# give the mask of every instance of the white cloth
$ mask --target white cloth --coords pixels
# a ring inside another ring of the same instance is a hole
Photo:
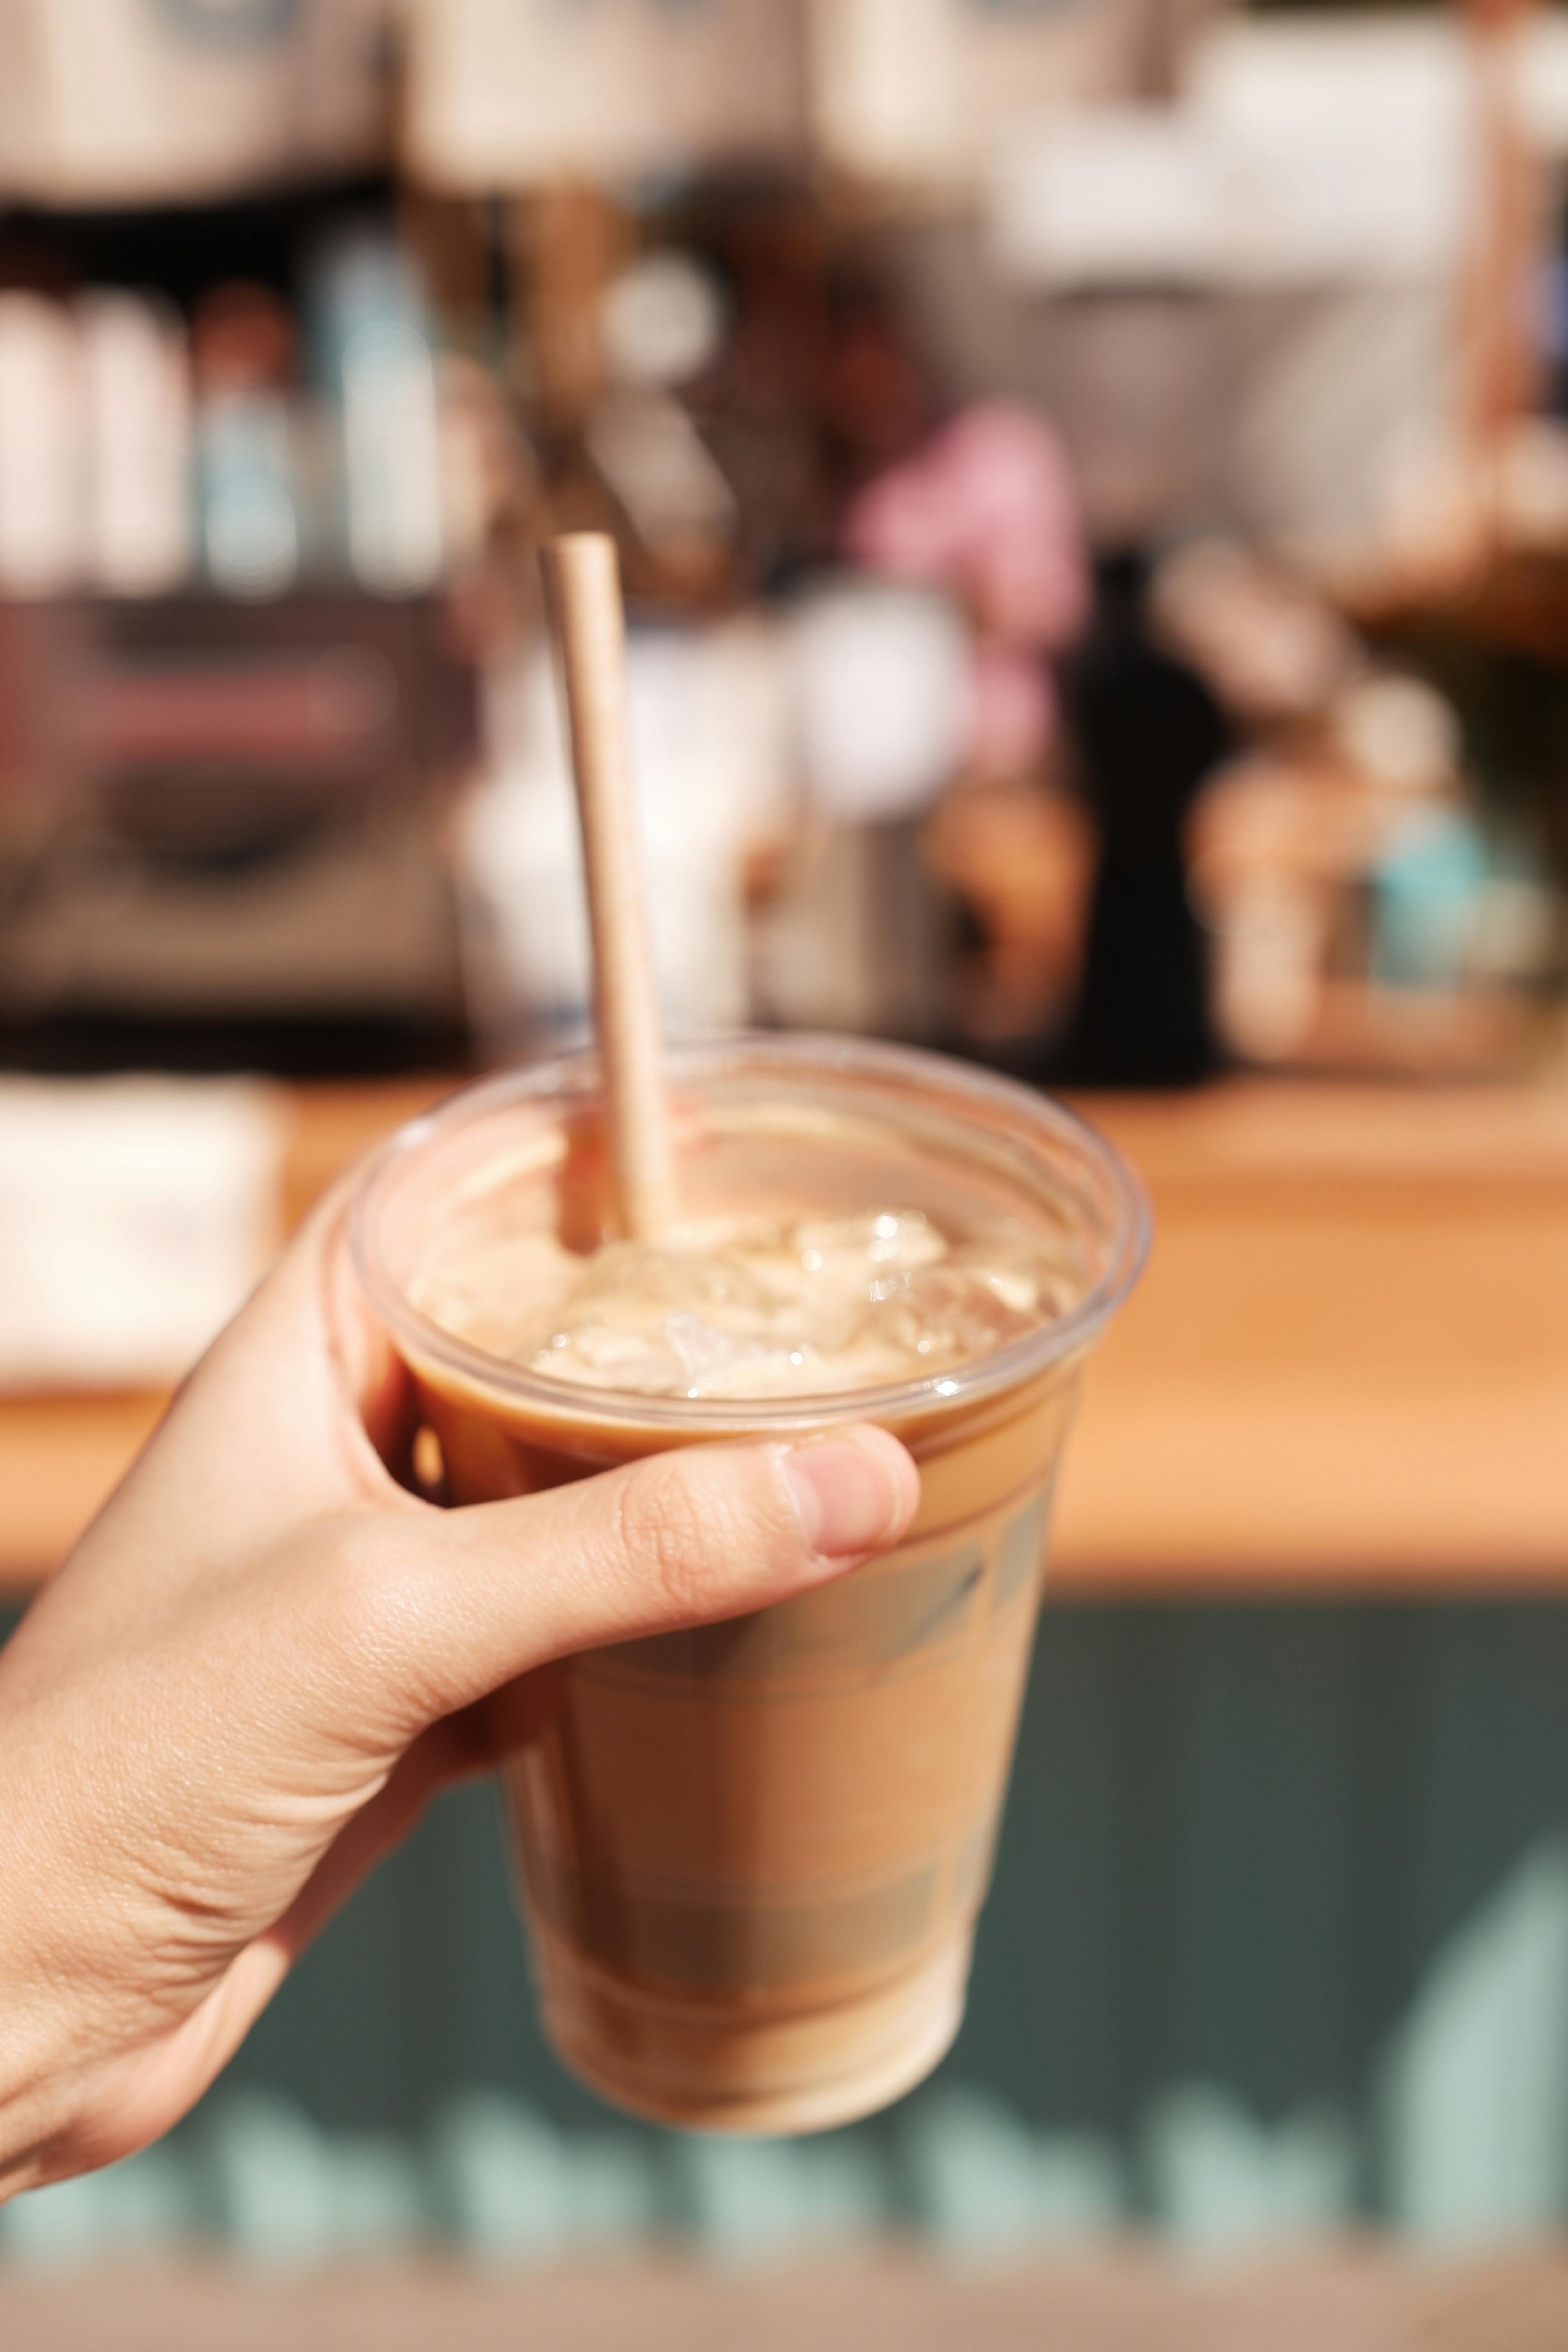
[[[289,1124],[276,1091],[257,1082],[183,1080],[134,1076],[87,1081],[0,1077],[0,1388],[157,1386],[181,1376],[240,1304],[268,1263],[280,1234],[280,1178]]]

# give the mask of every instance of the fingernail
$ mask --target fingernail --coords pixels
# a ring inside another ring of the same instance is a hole
[[[900,1457],[891,1442],[868,1431],[868,1443],[849,1435],[811,1442],[788,1452],[783,1465],[810,1543],[818,1556],[839,1557],[873,1550],[893,1539],[910,1517],[910,1504],[898,1470]]]

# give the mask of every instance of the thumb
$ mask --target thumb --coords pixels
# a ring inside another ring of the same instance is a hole
[[[534,1666],[581,1649],[743,1613],[817,1585],[898,1539],[915,1515],[920,1476],[904,1447],[885,1432],[863,1423],[800,1444],[680,1448],[531,1497],[432,1514],[395,1515],[369,1521],[375,1555],[360,1587],[376,1674],[407,1738]]]

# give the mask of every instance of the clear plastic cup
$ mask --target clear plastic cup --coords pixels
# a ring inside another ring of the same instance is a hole
[[[501,1695],[506,1805],[545,2027],[561,2057],[585,2083],[628,2109],[683,2126],[779,2133],[824,2129],[869,2113],[917,2084],[948,2048],[962,2018],[974,1925],[987,1889],[1040,1591],[1049,1498],[1088,1353],[1141,1268],[1149,1232],[1142,1188],[1110,1147],[1071,1112],[1026,1088],[928,1054],[832,1039],[748,1037],[671,1052],[668,1073],[690,1207],[752,1205],[759,1188],[806,1209],[863,1184],[858,1208],[984,1202],[1049,1232],[1071,1268],[1077,1303],[1007,1347],[948,1371],[849,1394],[743,1401],[616,1393],[555,1381],[472,1347],[426,1318],[408,1295],[437,1236],[522,1219],[589,1247],[602,1231],[605,1182],[597,1065],[587,1056],[487,1080],[400,1132],[368,1171],[352,1221],[357,1269],[410,1371],[458,1504],[524,1495],[665,1448],[709,1439],[795,1436],[860,1417],[897,1433],[921,1466],[917,1520],[898,1547],[826,1587],[728,1622],[618,1644],[562,1660]]]

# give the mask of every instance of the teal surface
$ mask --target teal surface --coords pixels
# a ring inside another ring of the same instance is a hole
[[[1198,2241],[1267,2235],[1363,2212],[1441,2241],[1506,2237],[1568,2216],[1568,1607],[1455,1606],[1052,1608],[1044,1620],[966,2026],[938,2081],[873,2127],[810,2143],[721,2149],[624,2124],[563,2075],[539,2038],[488,1790],[447,1799],[309,1954],[200,2114],[168,2149],[93,2189],[55,2190],[8,2210],[0,2240],[12,2257],[206,2228],[284,2256],[436,2233],[516,2252],[686,2229],[724,2249],[796,2243],[897,2218],[961,2244],[997,2243],[1143,2216]]]

